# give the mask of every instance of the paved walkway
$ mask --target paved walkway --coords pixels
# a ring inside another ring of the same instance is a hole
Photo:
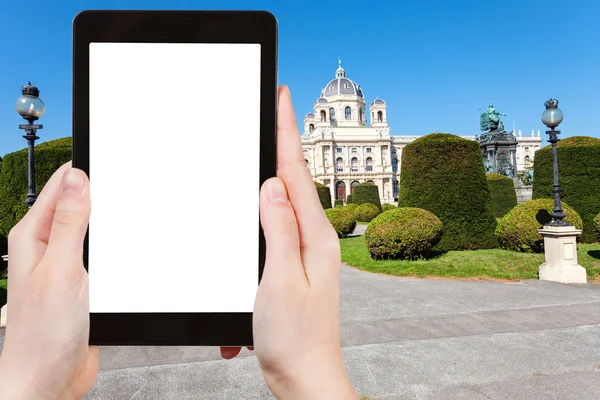
[[[399,278],[362,272],[344,265],[341,271],[341,328],[344,358],[352,381],[360,395],[367,395],[374,399],[489,399],[600,399],[600,285],[564,285],[533,280],[516,283]],[[85,399],[265,399],[272,398],[263,382],[256,358],[245,349],[238,358],[229,361],[221,360],[216,348],[178,347],[102,347],[101,352],[101,371],[94,387]],[[0,330],[1,347],[5,330]]]

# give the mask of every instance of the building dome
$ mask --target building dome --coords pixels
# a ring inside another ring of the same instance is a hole
[[[315,117],[314,113],[308,113],[307,115],[306,113],[305,119],[314,119]]]
[[[323,97],[320,97],[317,101],[317,103],[328,103],[328,100]]]
[[[376,105],[378,104],[385,105],[385,102],[381,99],[377,98],[370,104],[372,105]]]
[[[349,95],[355,95],[361,98],[365,98],[364,97],[362,90],[358,84],[346,77],[346,73],[342,66],[341,60],[339,60],[339,66],[336,72],[336,78],[332,80],[326,85],[321,94],[321,97],[328,97],[335,96],[340,94]]]

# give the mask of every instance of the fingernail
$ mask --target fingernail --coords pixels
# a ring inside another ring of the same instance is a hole
[[[75,170],[71,168],[65,171],[62,182],[61,189],[64,194],[80,195],[82,193],[84,184],[84,179],[81,172]]]
[[[273,203],[283,203],[288,201],[287,191],[283,183],[280,179],[273,179],[269,181],[267,186],[269,202]]]

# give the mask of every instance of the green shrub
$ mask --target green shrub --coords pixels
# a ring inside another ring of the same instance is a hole
[[[582,243],[591,243],[596,241],[594,229],[594,218],[600,209],[600,139],[582,136],[576,136],[563,139],[557,144],[557,149],[560,185],[563,190],[561,194],[561,200],[573,207],[580,215],[583,221],[583,231],[580,237]],[[551,145],[538,150],[535,154],[533,192],[533,199],[542,198],[553,198],[552,188],[553,184],[553,161]]]
[[[442,239],[442,221],[427,210],[416,208],[395,208],[378,216],[370,223],[365,232],[365,240],[372,259],[407,259],[411,260],[425,258],[431,248]]]
[[[341,208],[332,208],[324,210],[330,222],[338,235],[339,239],[345,237],[353,232],[356,226],[356,219],[352,214]]]
[[[7,302],[7,280],[5,279],[0,279],[0,307],[4,306]]]
[[[351,194],[347,195],[346,205],[347,204],[352,204],[353,202],[353,196],[354,195]]]
[[[320,202],[324,209],[328,209],[332,208],[332,205],[330,189],[327,186],[317,182],[315,182],[315,184],[319,198]]]
[[[491,197],[491,210],[494,216],[498,218],[502,217],[518,204],[513,180],[507,176],[496,173],[487,174],[487,181]]]
[[[347,211],[353,214],[354,216],[356,210],[359,206],[358,204],[350,203],[343,208]]]
[[[28,189],[28,152],[26,148],[4,156],[0,169],[0,234],[7,237],[9,232],[27,212],[26,200]],[[71,136],[46,142],[35,146],[34,152],[36,193],[39,194],[53,173],[63,164],[72,159]]]
[[[596,236],[597,241],[600,242],[600,214],[599,214],[595,217],[594,221],[594,225]]]
[[[352,199],[354,203],[359,205],[369,203],[375,205],[379,210],[379,212],[382,212],[382,209],[377,185],[370,183],[363,183],[356,185],[354,191]]]
[[[364,222],[369,222],[381,213],[377,206],[369,203],[365,203],[361,204],[356,208],[354,213],[357,221]]]
[[[344,200],[338,199],[337,198],[334,202],[334,207],[342,207],[344,206],[343,201]]]
[[[554,203],[554,199],[535,199],[520,204],[515,207],[507,214],[502,219],[498,225],[496,232],[501,247],[513,251],[541,253],[544,249],[544,241],[542,235],[537,231],[552,220],[551,215],[553,211]],[[583,225],[582,220],[578,213],[571,207],[564,203],[561,203],[566,215],[565,221],[573,225],[578,229],[581,229]]]
[[[382,204],[382,208],[383,212],[389,211],[390,210],[394,210],[398,208],[392,204],[386,203],[384,204]]]
[[[449,134],[438,133],[424,136],[403,147],[398,207],[411,207],[422,208],[431,212],[444,223],[444,235],[434,250],[472,250],[498,247],[497,240],[495,236],[496,220],[490,209],[491,201],[479,143]]]

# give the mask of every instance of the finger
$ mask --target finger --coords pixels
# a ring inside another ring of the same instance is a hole
[[[237,356],[240,352],[241,351],[241,347],[220,347],[220,351],[221,355],[223,358],[228,360],[233,358]]]
[[[72,168],[65,171],[58,196],[47,248],[44,259],[48,259],[53,268],[63,267],[68,269],[81,268],[83,260],[83,244],[89,221],[90,211],[89,181],[84,172],[78,169]]]
[[[64,172],[71,167],[71,160],[61,166],[50,178],[44,187],[33,206],[15,227],[14,227],[9,236],[9,273],[14,283],[22,276],[30,273],[39,262],[45,252],[48,241],[60,185]]]
[[[322,265],[328,265],[328,258],[335,252],[330,250],[333,242],[337,240],[337,236],[326,216],[318,198],[314,182],[305,163],[301,148],[301,141],[297,126],[289,91],[287,87],[281,86],[279,93],[277,139],[278,169],[277,173],[284,181],[298,221],[303,261],[309,278],[318,271],[323,271]]]
[[[290,281],[307,282],[305,272],[301,262],[300,243],[297,220],[293,209],[288,197],[286,186],[280,178],[270,178],[264,183],[260,193],[260,216],[266,242],[266,258],[263,279],[279,284]]]

